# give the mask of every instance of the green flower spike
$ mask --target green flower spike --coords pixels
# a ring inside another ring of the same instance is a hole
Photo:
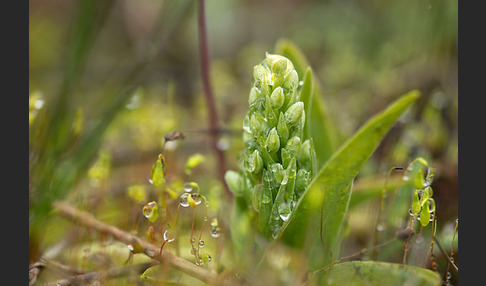
[[[264,61],[254,67],[253,72],[253,81],[249,96],[249,109],[243,121],[243,139],[245,147],[240,172],[228,171],[225,177],[229,187],[235,195],[240,207],[254,213],[257,217],[259,231],[268,238],[277,233],[280,229],[284,221],[288,220],[294,207],[314,175],[316,156],[312,140],[304,140],[303,133],[305,118],[304,102],[300,101],[299,78],[291,61],[283,56],[267,53]]]

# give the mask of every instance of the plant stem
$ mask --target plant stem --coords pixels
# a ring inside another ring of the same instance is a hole
[[[143,253],[152,258],[164,264],[165,263],[176,269],[200,280],[206,282],[213,282],[220,280],[216,274],[204,268],[198,266],[165,250],[161,256],[157,255],[160,253],[160,248],[143,240],[136,236],[119,229],[114,226],[98,221],[94,216],[86,212],[80,211],[65,203],[56,202],[54,205],[55,212],[60,215],[82,226],[90,228],[99,232],[111,235],[115,239],[126,244],[130,244],[134,246],[134,253]],[[217,281],[224,285],[231,285],[230,281]]]
[[[379,230],[380,224],[385,223],[381,221],[382,219],[382,215],[384,208],[384,202],[386,197],[386,193],[388,181],[392,171],[397,170],[403,170],[403,168],[399,167],[392,167],[389,171],[386,178],[384,186],[382,190],[381,197],[380,206],[377,218],[375,225],[374,234],[375,239],[374,241],[374,245],[372,253],[371,260],[376,260],[377,256],[377,246],[381,240],[381,236],[384,230],[384,229]]]
[[[210,81],[210,70],[209,53],[207,39],[205,12],[205,0],[199,0],[198,13],[199,52],[200,52],[202,79],[206,103],[208,108],[208,115],[211,143],[211,145],[217,158],[218,176],[226,191],[228,198],[232,198],[232,194],[227,185],[224,179],[224,175],[226,170],[224,153],[218,146],[219,135],[218,132],[220,129],[218,125],[218,116],[213,93]]]

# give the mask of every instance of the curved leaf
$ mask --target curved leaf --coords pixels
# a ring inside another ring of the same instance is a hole
[[[437,286],[442,285],[441,279],[439,275],[432,271],[427,269],[408,265],[384,262],[368,261],[352,261],[350,262],[338,263],[327,269],[328,279],[329,285],[332,280],[332,285],[346,285],[350,286],[367,285],[411,285],[415,286],[426,285]]]
[[[311,267],[320,267],[330,263],[332,257],[338,257],[341,227],[350,201],[352,184],[361,167],[370,157],[392,125],[419,96],[419,91],[412,91],[398,99],[385,110],[372,118],[346,142],[332,156],[309,185],[294,209],[288,221],[285,222],[280,231],[279,238],[291,246],[302,249],[308,254]]]

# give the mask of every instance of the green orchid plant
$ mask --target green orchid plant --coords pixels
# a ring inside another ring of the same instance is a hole
[[[239,159],[239,171],[226,171],[225,179],[235,198],[231,222],[231,233],[236,255],[245,258],[251,250],[264,250],[268,243],[282,243],[290,248],[302,251],[314,276],[314,282],[322,283],[328,279],[346,279],[356,267],[375,271],[395,271],[397,264],[371,261],[366,264],[352,261],[354,266],[348,269],[348,262],[337,263],[343,235],[343,226],[351,197],[353,182],[362,166],[370,157],[395,122],[421,94],[415,90],[403,95],[384,110],[370,119],[353,135],[336,148],[336,130],[325,108],[319,86],[305,58],[298,48],[290,42],[283,41],[278,43],[275,54],[267,53],[265,59],[254,67],[252,84],[249,95],[249,109],[243,120],[243,136],[244,148]],[[421,267],[411,267],[411,271],[431,285],[440,285],[440,280],[435,273]],[[426,214],[433,213],[431,194],[420,195],[421,212]],[[385,278],[395,282],[402,282],[408,277],[405,272],[399,270],[395,276]],[[331,274],[328,269],[330,265],[339,270]],[[412,213],[418,216],[418,207]]]

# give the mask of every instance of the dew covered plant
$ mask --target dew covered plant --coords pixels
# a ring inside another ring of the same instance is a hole
[[[412,205],[409,212],[412,217],[417,218],[424,227],[434,220],[436,206],[435,201],[432,197],[433,193],[431,186],[434,175],[434,170],[425,159],[419,157],[412,161],[409,165],[403,179],[414,187]]]
[[[230,188],[236,196],[242,198],[246,203],[248,207],[258,213],[258,228],[265,237],[276,236],[284,221],[288,219],[296,203],[305,190],[315,172],[316,157],[312,139],[304,140],[304,131],[305,117],[304,104],[300,99],[299,77],[291,61],[285,57],[279,55],[267,53],[265,59],[253,68],[253,78],[252,85],[249,95],[249,109],[243,121],[243,139],[245,148],[240,166],[240,172],[228,171],[225,178]]]
[[[147,232],[147,235],[153,244],[156,240],[156,235],[154,225],[158,224],[162,224],[162,242],[159,255],[162,256],[165,244],[173,242],[179,238],[178,216],[181,208],[192,209],[192,226],[190,232],[190,254],[195,257],[195,265],[206,265],[211,261],[211,257],[209,253],[200,251],[205,245],[202,235],[203,230],[208,218],[207,210],[208,206],[208,202],[205,196],[201,194],[199,184],[195,182],[185,182],[179,186],[177,191],[173,190],[174,187],[166,179],[166,164],[164,154],[159,154],[156,161],[152,166],[149,182],[160,191],[160,206],[156,201],[152,201],[145,204],[142,209],[143,214],[151,224]],[[198,234],[195,230],[196,208],[200,204],[204,209],[204,216],[201,228]],[[217,222],[217,218],[213,218],[210,227],[210,236],[216,238],[221,235],[221,231]],[[186,171],[192,169],[204,159],[197,154],[191,157],[186,165]],[[171,199],[177,202],[177,207],[171,218],[167,217],[161,217],[160,213],[169,213],[169,205],[166,199]],[[134,199],[141,196],[131,188],[129,193]],[[196,156],[199,157],[195,161]]]

